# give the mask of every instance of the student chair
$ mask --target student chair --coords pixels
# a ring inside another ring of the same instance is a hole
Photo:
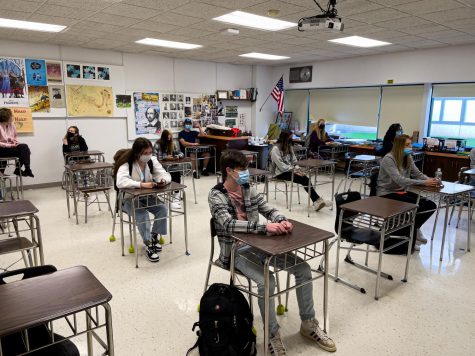
[[[289,209],[289,197],[291,182],[286,180],[279,179],[275,177],[270,177],[268,183],[268,188],[272,182],[274,185],[274,199],[277,200],[277,193],[284,193],[286,200],[286,208]],[[293,191],[297,193],[298,200],[298,204],[300,204],[300,184],[294,184],[294,189]],[[266,170],[270,171],[273,163],[269,154]],[[283,184],[284,188],[283,189],[279,187],[279,184]],[[265,191],[264,194],[269,195],[270,191]]]
[[[366,191],[366,188],[362,189],[368,181],[372,174],[374,169],[379,167],[379,163],[363,163],[356,159],[355,159],[358,154],[354,152],[347,152],[345,155],[345,176],[340,182],[337,188],[337,193],[340,192],[341,185],[344,184],[343,191],[351,190],[352,185],[355,181],[359,182],[359,190],[360,194],[362,190]]]
[[[9,157],[7,158],[0,158],[0,201],[5,201],[7,198],[7,191],[9,191],[11,200],[15,200],[13,193],[15,188],[16,194],[16,199],[23,199],[23,184],[20,166],[19,158],[15,157]],[[18,169],[20,175],[16,175],[12,172],[10,173],[6,173],[7,169],[9,171]],[[16,183],[13,185],[13,181]]]
[[[80,356],[79,351],[74,343],[55,333],[49,329],[47,324],[42,324],[35,327],[28,329],[28,340],[30,348],[33,349],[48,345],[53,337],[56,343],[41,349],[27,354],[35,356]],[[43,266],[25,268],[7,272],[0,274],[0,285],[7,284],[6,278],[22,275],[22,279],[33,278],[58,271],[53,265],[45,265]],[[22,332],[17,332],[1,338],[1,350],[4,356],[12,356],[22,354],[27,351],[24,343],[25,341]]]
[[[450,225],[456,206],[459,206],[456,228],[459,228],[459,224],[464,207],[468,207],[467,200],[465,199],[461,199],[452,205],[452,209],[448,224]],[[471,168],[466,167],[462,167],[458,174],[458,179],[456,183],[463,184],[467,184],[474,185],[470,180],[470,176],[469,176],[463,172],[467,171]],[[470,195],[472,210],[473,211],[469,212],[473,217],[473,212],[475,209],[473,208],[475,201],[475,192],[471,192]]]

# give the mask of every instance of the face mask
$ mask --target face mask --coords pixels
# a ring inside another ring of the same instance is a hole
[[[412,148],[404,148],[404,155],[406,156],[410,154],[412,154],[413,151]]]
[[[397,132],[396,130],[396,136],[400,136],[404,133],[403,132],[402,130],[398,130]]]
[[[184,128],[187,130],[191,130],[192,129],[192,125],[184,125]]]
[[[149,155],[142,155],[140,156],[140,160],[144,163],[146,163],[151,159],[152,155],[151,154]]]
[[[242,171],[238,172],[239,176],[236,180],[236,183],[240,185],[243,185],[249,183],[249,171],[247,170]]]
[[[69,132],[67,132],[67,137],[69,138],[73,138],[75,135],[75,133]]]
[[[324,123],[323,125],[320,125],[319,127],[322,131],[325,127]]]

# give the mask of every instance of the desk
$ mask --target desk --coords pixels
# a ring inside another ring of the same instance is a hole
[[[346,181],[349,179],[358,179],[363,178],[363,195],[366,196],[367,186],[367,179],[371,175],[373,167],[381,158],[373,155],[358,155],[350,159],[346,176],[344,190],[346,192]],[[353,172],[352,173],[351,168],[352,164],[357,166],[362,168],[361,169]],[[350,185],[348,189],[352,188],[350,183]],[[361,185],[360,190],[361,192]]]
[[[264,192],[265,192],[267,201],[269,201],[269,194],[268,179],[271,175],[272,177],[272,172],[255,168],[248,168],[251,181],[253,178],[257,186],[258,182],[258,178],[263,176],[265,185]]]
[[[66,319],[72,334],[64,337],[67,339],[87,333],[88,351],[88,356],[93,354],[92,338],[95,337],[105,349],[104,355],[114,355],[111,309],[109,303],[112,298],[110,293],[85,266],[77,266],[50,274],[13,282],[0,286],[0,316],[0,337],[20,331],[24,332],[26,342],[28,346],[28,329],[41,324],[46,324],[52,333],[53,322],[62,318],[72,317],[73,321]],[[99,337],[95,330],[103,327],[106,329],[107,339],[105,343]],[[76,321],[79,314],[86,317],[86,326],[83,331]],[[104,311],[105,321],[101,322],[99,318],[99,307],[103,307]],[[51,344],[62,341],[51,340]],[[90,309],[95,309],[95,314]],[[28,348],[28,353],[33,351]]]
[[[248,143],[248,136],[234,137],[220,136],[210,135],[207,135],[199,137],[199,143],[206,145],[214,145],[216,150],[215,169],[220,169],[219,161],[221,156],[222,151],[229,149],[239,149],[237,150],[245,149]]]
[[[381,270],[383,252],[400,245],[406,241],[408,242],[408,248],[405,271],[403,282],[407,282],[408,273],[414,229],[414,222],[417,209],[417,205],[375,196],[366,199],[358,200],[340,206],[341,210],[339,216],[338,230],[336,266],[335,281],[343,283],[357,290],[364,291],[364,289],[345,281],[339,278],[339,257],[341,245],[342,229],[343,223],[378,231],[380,232],[380,238],[378,268],[376,272],[375,300],[379,300],[379,289]],[[411,232],[409,238],[401,237],[401,241],[384,250],[384,242],[386,237],[395,232],[411,225]],[[375,271],[367,267],[358,265],[367,271],[375,273]],[[347,211],[353,213],[348,215]]]
[[[199,144],[201,145],[191,146],[186,146],[185,149],[185,157],[188,158],[193,154],[195,163],[196,171],[199,178],[199,168],[198,161],[206,159],[207,158],[200,158],[197,156],[201,153],[206,152],[210,152],[210,155],[209,160],[214,159],[214,173],[216,173],[216,155],[217,155],[216,151],[216,147],[215,145],[211,145]]]
[[[443,187],[441,188],[436,187],[418,186],[414,185],[409,187],[408,190],[418,194],[418,202],[421,196],[433,196],[438,202],[435,221],[433,226],[432,239],[433,241],[440,209],[442,201],[445,201],[445,215],[440,258],[442,262],[443,258],[444,247],[449,213],[449,208],[451,205],[462,204],[466,200],[468,206],[467,239],[467,251],[470,252],[471,224],[472,219],[471,208],[471,197],[470,193],[475,190],[474,186],[443,181]]]
[[[304,172],[307,173],[309,179],[307,199],[307,207],[308,217],[310,217],[310,190],[312,174],[315,173],[315,187],[319,185],[328,184],[332,184],[332,195],[331,199],[333,203],[334,195],[335,167],[335,162],[329,160],[305,159],[297,162],[299,167],[303,168]],[[320,183],[317,182],[318,173],[320,169],[330,169],[331,180]],[[290,202],[289,211],[291,211],[292,203],[293,192],[293,188],[294,170],[292,172],[292,177],[290,193]]]
[[[195,184],[192,167],[192,159],[187,157],[183,158],[174,160],[161,160],[159,161],[164,169],[168,172],[181,172],[182,176],[190,175],[191,177],[193,189],[195,204],[197,204]]]
[[[254,163],[256,170],[258,167],[258,152],[254,151],[246,150],[241,149],[240,152],[246,156],[247,159],[248,157],[249,165]],[[223,150],[221,153],[228,151],[229,150]]]
[[[349,145],[343,144],[329,144],[331,145],[319,146],[318,149],[318,155],[321,156],[321,159],[326,159],[337,160],[344,157],[348,150]]]
[[[84,201],[85,205],[85,223],[87,223],[87,210],[88,206],[96,202],[100,208],[100,204],[107,204],[112,214],[112,209],[110,205],[110,201],[109,192],[113,184],[112,172],[113,164],[105,162],[100,162],[84,163],[78,162],[65,165],[65,172],[63,178],[62,186],[66,193],[68,213],[68,218],[70,218],[70,204],[69,200],[72,196],[74,204],[74,213],[76,217],[76,223],[79,224],[78,215],[78,203]],[[103,192],[107,201],[100,201],[96,193]],[[92,201],[88,201],[90,194],[96,194],[96,199]],[[82,193],[84,200],[79,197]]]
[[[84,160],[89,160],[97,162],[105,162],[104,153],[104,152],[97,150],[91,150],[87,151],[77,151],[71,152],[64,154],[65,165],[71,162],[83,161]]]
[[[431,177],[433,177],[437,169],[441,168],[443,175],[443,179],[449,181],[456,181],[461,168],[466,167],[470,167],[470,160],[469,156],[462,155],[458,155],[453,153],[435,152],[425,151],[424,165],[423,169],[423,173]]]
[[[187,219],[186,206],[186,186],[174,182],[172,182],[163,187],[148,189],[136,189],[132,188],[120,189],[119,204],[120,209],[121,235],[122,256],[124,256],[124,240],[123,225],[124,221],[123,216],[123,205],[126,194],[132,201],[132,206],[133,210],[132,219],[133,244],[136,258],[136,268],[138,268],[138,255],[137,234],[136,230],[137,224],[135,213],[136,209],[144,208],[164,204],[158,199],[149,199],[159,196],[168,203],[168,216],[156,219],[151,219],[141,223],[151,223],[156,220],[169,219],[169,225],[170,243],[172,243],[172,218],[174,217],[183,215],[184,221],[185,243],[185,255],[191,255],[188,251]],[[181,191],[183,195],[183,212],[178,211],[174,211],[171,209],[172,193],[177,190]],[[140,206],[140,202],[141,198],[146,198],[147,206]]]
[[[6,183],[8,180],[10,187],[10,192],[11,200],[14,200],[13,194],[13,190],[12,181],[15,180],[15,187],[16,191],[17,199],[23,199],[23,179],[19,159],[18,157],[4,157],[0,159],[0,190],[2,195],[0,198],[0,200],[6,201],[6,190],[7,186]],[[18,169],[20,175],[15,175],[13,171],[11,174],[5,174],[5,170],[8,168],[13,169],[13,170]]]
[[[475,167],[474,169],[470,169],[463,172],[463,174],[473,176],[475,176]]]
[[[265,302],[264,323],[264,355],[267,355],[268,349],[267,347],[269,338],[268,332],[269,324],[269,299],[277,297],[292,290],[302,286],[302,284],[287,288],[271,295],[269,293],[269,286],[270,266],[276,274],[323,255],[325,259],[325,266],[324,273],[317,276],[313,276],[310,280],[305,282],[305,284],[311,283],[315,280],[324,277],[324,294],[323,298],[324,310],[324,330],[326,330],[327,322],[328,290],[328,240],[335,234],[293,220],[289,220],[294,226],[292,233],[288,235],[270,236],[240,233],[233,236],[235,240],[231,253],[231,279],[234,280],[236,274],[234,265],[236,248],[236,240],[250,246],[268,255],[263,265],[263,272],[265,281],[264,285],[265,293],[263,297]],[[254,296],[258,298],[263,298],[256,293],[241,287],[236,287],[243,292]],[[324,242],[324,247],[323,252],[317,251],[317,244]]]

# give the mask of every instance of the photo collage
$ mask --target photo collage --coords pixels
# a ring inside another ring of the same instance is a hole
[[[101,66],[89,65],[70,64],[66,64],[66,73],[68,78],[75,79],[100,80],[104,80],[106,81],[110,80],[110,68]]]
[[[163,129],[167,129],[173,132],[182,130],[185,117],[192,117],[191,104],[192,100],[191,96],[184,94],[173,94],[161,94],[161,106]]]

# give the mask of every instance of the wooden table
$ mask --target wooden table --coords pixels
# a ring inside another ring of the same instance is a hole
[[[169,219],[170,244],[173,242],[172,225],[172,218],[178,216],[183,216],[184,220],[185,244],[185,255],[190,255],[188,248],[187,220],[186,201],[186,186],[172,181],[171,183],[161,187],[148,189],[142,188],[138,189],[134,188],[119,189],[119,210],[121,226],[121,238],[122,256],[124,256],[124,242],[123,223],[125,222],[123,218],[123,204],[125,199],[132,199],[132,224],[133,244],[136,260],[136,268],[138,268],[138,254],[137,233],[136,210],[148,207],[157,206],[163,203],[156,197],[159,196],[165,200],[168,204],[168,216],[163,218],[151,219],[140,223],[151,223],[156,220]],[[173,211],[171,208],[172,194],[177,190],[182,192],[183,196],[183,211]],[[144,202],[144,198],[147,204],[141,207],[140,202]]]
[[[220,165],[219,163],[222,152],[227,149],[239,149],[237,150],[245,149],[248,143],[248,136],[234,137],[221,136],[211,135],[206,135],[199,137],[200,143],[206,145],[214,145],[216,148],[215,169],[220,170]]]
[[[440,254],[440,261],[443,260],[444,247],[447,227],[449,220],[449,207],[453,205],[462,204],[466,201],[468,207],[467,240],[467,251],[470,252],[471,226],[472,217],[471,210],[471,192],[475,191],[475,187],[468,185],[442,181],[443,187],[432,187],[415,185],[408,188],[408,190],[418,194],[418,203],[421,195],[427,196],[432,194],[438,202],[436,211],[436,215],[431,238],[433,241],[439,214],[442,202],[445,201],[445,215],[441,249]]]
[[[362,288],[343,280],[339,276],[339,256],[341,247],[342,227],[343,223],[374,230],[379,228],[380,238],[378,267],[377,271],[352,261],[353,264],[365,270],[376,274],[375,300],[379,300],[379,289],[383,252],[400,245],[406,241],[408,242],[408,248],[405,271],[403,282],[407,281],[412,244],[414,233],[414,222],[417,209],[417,205],[375,196],[366,199],[358,200],[348,203],[342,204],[339,216],[336,265],[335,281],[343,283],[357,290],[364,292]],[[411,227],[410,237],[407,238],[401,237],[401,241],[384,250],[384,242],[386,237],[393,233],[407,227]],[[346,212],[354,212],[348,217],[344,218]],[[367,252],[369,250],[353,249],[354,250]]]
[[[159,161],[164,169],[168,172],[181,172],[182,176],[190,175],[191,177],[193,189],[195,204],[197,204],[196,191],[194,178],[193,174],[192,163],[192,159],[188,157],[185,157],[181,159],[165,160],[161,160]]]
[[[38,325],[45,324],[50,327],[52,333],[53,321],[62,318],[73,317],[74,322],[68,322],[73,334],[63,337],[67,339],[87,333],[88,355],[93,355],[92,337],[99,338],[105,350],[104,355],[114,355],[111,308],[109,302],[112,298],[111,294],[85,266],[76,266],[50,274],[0,285],[0,332],[0,338],[7,335],[18,332],[24,332],[26,341],[28,337],[28,329]],[[85,330],[81,330],[75,320],[79,313],[87,318]],[[106,330],[107,338],[106,342],[102,341],[95,331],[103,326]],[[104,307],[105,322],[100,323],[98,307]],[[92,308],[96,309],[96,313],[91,312]],[[28,350],[28,353],[35,350]],[[0,355],[2,354],[0,346]]]
[[[308,159],[297,161],[298,166],[304,169],[304,170],[308,175],[309,182],[308,187],[307,207],[308,217],[310,217],[310,191],[312,174],[315,174],[315,186],[326,184],[332,184],[332,195],[331,199],[333,204],[334,194],[335,170],[335,161],[330,160]],[[323,168],[329,168],[331,175],[331,180],[320,183],[317,183],[318,171]],[[291,211],[292,205],[293,190],[294,170],[292,170],[292,176],[290,194],[290,202],[289,211]]]
[[[328,240],[335,235],[331,232],[323,230],[289,219],[294,227],[292,233],[287,235],[273,236],[258,235],[251,233],[237,233],[233,236],[235,240],[231,253],[231,279],[234,281],[236,275],[234,266],[236,247],[236,242],[240,242],[268,255],[263,264],[264,284],[264,288],[265,292],[263,297],[256,293],[242,287],[238,287],[242,292],[253,295],[258,298],[264,298],[265,303],[264,322],[264,355],[267,355],[269,335],[268,336],[269,320],[269,299],[277,297],[301,286],[305,284],[296,285],[292,287],[287,286],[284,290],[270,295],[269,290],[269,285],[270,267],[272,267],[275,274],[324,255],[325,263],[324,274],[320,273],[305,283],[312,283],[313,281],[322,277],[324,278],[324,291],[323,295],[324,305],[324,330],[326,330],[327,322],[328,290]],[[317,244],[324,242],[324,247],[323,252],[317,251]],[[277,257],[283,257],[284,263],[277,263]],[[302,260],[297,260],[293,257],[296,253]]]

